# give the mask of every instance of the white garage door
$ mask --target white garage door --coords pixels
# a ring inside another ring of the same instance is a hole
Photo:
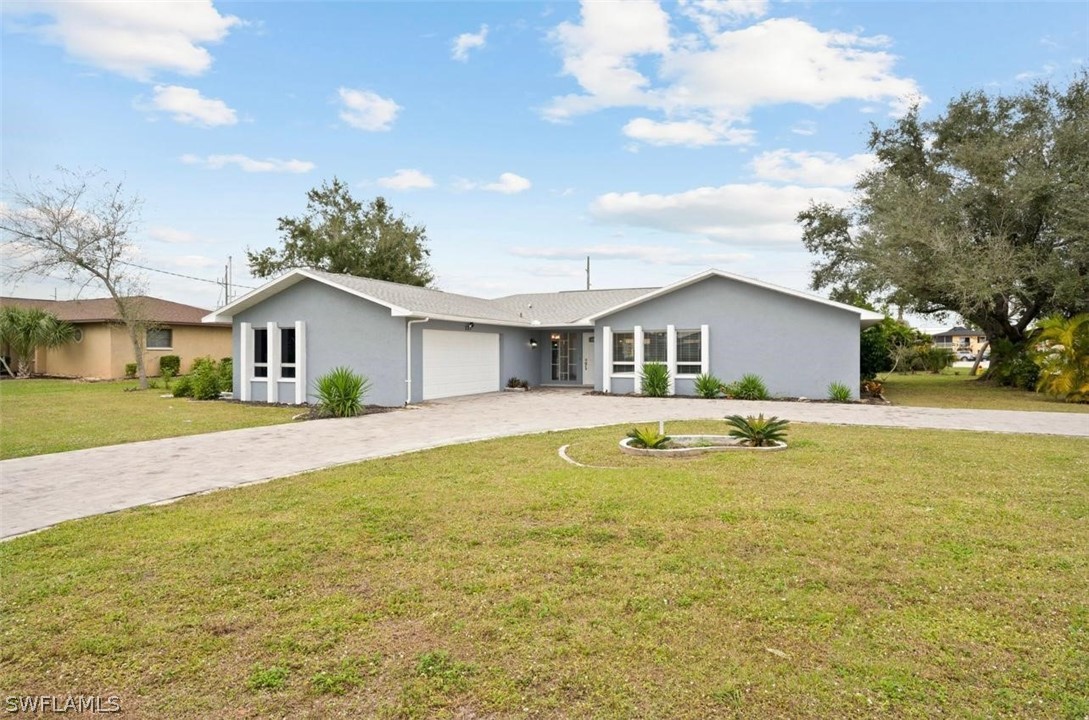
[[[423,334],[422,350],[423,400],[498,391],[500,387],[500,346],[498,334],[466,331],[445,331],[424,329]]]

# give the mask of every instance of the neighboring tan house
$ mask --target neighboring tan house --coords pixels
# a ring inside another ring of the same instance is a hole
[[[956,326],[948,330],[932,335],[935,347],[949,349],[956,353],[967,352],[977,356],[979,351],[987,342],[986,334],[980,331],[968,329],[962,326]]]
[[[125,365],[134,362],[132,344],[126,327],[119,319],[115,303],[110,298],[63,301],[1,297],[0,305],[41,308],[74,325],[77,332],[75,341],[56,348],[38,349],[33,366],[34,373],[56,376],[106,378],[119,378],[125,376]],[[142,296],[143,311],[149,322],[146,332],[145,367],[149,375],[159,374],[158,358],[167,355],[178,355],[181,360],[181,373],[187,373],[194,359],[207,355],[217,360],[231,355],[231,327],[229,323],[201,323],[208,310],[152,297]]]
[[[664,363],[671,373],[671,394],[693,394],[696,375],[709,372],[730,383],[748,372],[761,375],[773,395],[824,398],[831,381],[859,387],[859,331],[882,320],[881,314],[712,269],[665,287],[522,294],[490,300],[383,281],[310,270],[293,270],[207,316],[206,322],[233,321],[234,395],[241,400],[293,403],[313,402],[316,378],[341,365],[367,376],[373,385],[365,401],[388,406],[500,390],[512,376],[535,385],[569,385],[615,393],[638,392],[640,368],[649,363]]]

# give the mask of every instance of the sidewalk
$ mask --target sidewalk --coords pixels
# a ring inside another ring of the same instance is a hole
[[[498,393],[436,401],[398,411],[342,420],[312,421],[150,441],[0,461],[0,537],[10,537],[72,519],[153,503],[216,489],[237,486],[351,462],[475,440],[572,428],[664,420],[717,419],[733,413],[777,415],[797,422],[1063,435],[1089,438],[1089,414],[942,409],[820,403],[753,402],[683,398],[650,398],[590,396],[579,390],[541,389],[526,393]]]

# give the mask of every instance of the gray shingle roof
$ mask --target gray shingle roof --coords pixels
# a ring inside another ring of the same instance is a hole
[[[499,298],[490,301],[513,315],[522,317],[530,321],[536,320],[545,325],[573,323],[581,319],[644,295],[657,288],[623,288],[619,289],[587,290],[513,295]]]

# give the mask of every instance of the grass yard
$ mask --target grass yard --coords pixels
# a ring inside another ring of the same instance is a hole
[[[130,716],[155,718],[256,717],[500,718],[935,717],[1086,718],[1089,707],[1089,441],[1065,438],[797,425],[786,453],[711,455],[682,460],[621,456],[615,448],[626,427],[498,440],[410,454],[75,522],[0,545],[4,577],[0,648],[0,685],[5,695],[114,694]],[[574,459],[615,469],[576,468],[557,458],[557,447],[568,442]],[[673,423],[671,431],[721,431],[721,423]]]
[[[197,402],[184,399],[166,399],[159,397],[167,390],[124,391],[137,386],[134,381],[90,383],[70,380],[32,379],[0,381],[0,459],[28,456],[145,440],[288,422],[297,409],[275,407],[259,407],[223,402]]]
[[[941,374],[920,373],[916,374],[891,374],[886,380],[883,374],[878,377],[885,382],[885,397],[894,405],[967,409],[981,409],[1089,413],[1089,404],[1067,403],[1044,394],[998,386],[980,382],[965,369],[958,375],[949,370]]]

